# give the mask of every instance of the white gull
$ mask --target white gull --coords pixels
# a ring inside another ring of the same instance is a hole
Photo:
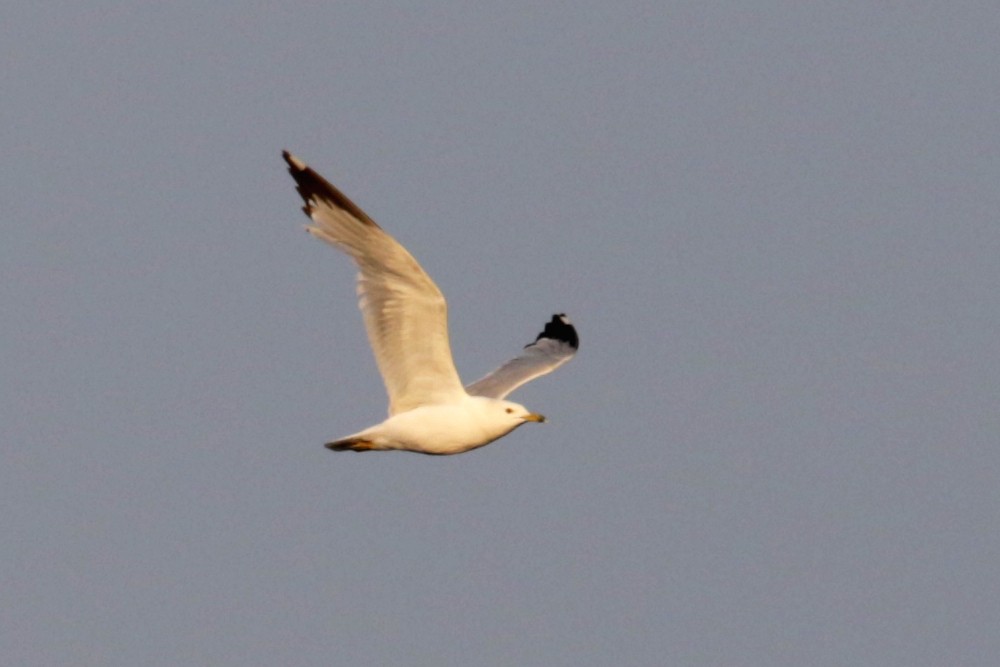
[[[288,151],[282,153],[304,203],[303,210],[313,223],[306,228],[312,235],[327,242],[349,255],[359,267],[357,290],[368,337],[389,397],[389,417],[385,421],[325,445],[335,451],[403,450],[438,455],[458,454],[490,443],[527,422],[543,422],[546,418],[504,398],[522,384],[552,371],[571,359],[578,349],[578,334],[565,314],[554,315],[534,341],[517,356],[479,380],[463,388],[452,359],[447,328],[447,306],[442,293],[409,252],[329,182]]]

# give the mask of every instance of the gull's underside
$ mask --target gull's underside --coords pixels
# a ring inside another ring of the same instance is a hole
[[[432,454],[455,454],[488,444],[528,421],[544,421],[543,417],[505,399],[518,386],[554,370],[572,358],[578,347],[578,333],[565,315],[555,314],[539,336],[518,355],[478,381],[463,388],[452,359],[447,331],[447,305],[441,292],[408,251],[323,177],[287,151],[282,154],[304,202],[303,210],[312,222],[306,230],[352,257],[359,270],[357,288],[365,328],[389,397],[389,418],[379,424],[326,445],[331,449],[360,451],[397,449]]]

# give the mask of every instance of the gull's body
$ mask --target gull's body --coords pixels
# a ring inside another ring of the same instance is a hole
[[[503,398],[517,387],[562,365],[574,355],[578,346],[577,333],[565,315],[555,315],[539,336],[518,356],[468,387],[463,387],[453,363],[448,338],[446,301],[438,288],[408,252],[338,190],[296,157],[287,152],[282,153],[305,204],[303,209],[312,222],[306,230],[351,256],[359,268],[358,285],[359,301],[370,343],[389,396],[389,418],[381,423],[326,445],[335,451],[403,450],[432,454],[456,454],[488,444],[528,421],[541,422],[545,418]]]
[[[399,449],[439,455],[461,453],[487,444],[505,435],[526,421],[544,421],[543,417],[529,412],[517,404],[484,397],[466,395],[453,402],[425,405],[392,416],[383,422],[328,446],[333,450],[347,449],[362,450]]]

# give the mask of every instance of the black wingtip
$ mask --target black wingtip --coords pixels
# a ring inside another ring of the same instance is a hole
[[[545,326],[543,330],[536,338],[535,342],[544,338],[556,340],[566,343],[575,350],[579,348],[579,338],[576,330],[568,318],[563,312],[559,314],[554,314],[552,318]]]
[[[306,205],[303,209],[308,217],[311,217],[311,205],[320,199],[346,211],[363,223],[378,227],[373,220],[339,190],[301,160],[286,150],[282,150],[282,156],[288,166],[288,171],[297,184],[297,189]]]

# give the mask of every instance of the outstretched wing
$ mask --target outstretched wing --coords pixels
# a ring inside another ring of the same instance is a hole
[[[505,397],[517,388],[533,379],[551,372],[571,359],[575,354],[579,345],[579,340],[576,330],[565,314],[556,314],[537,337],[535,341],[525,347],[522,353],[479,380],[467,386],[466,390],[469,394],[500,399]]]
[[[421,405],[450,402],[460,399],[464,392],[451,355],[447,326],[447,306],[442,293],[409,252],[336,188],[295,156],[286,151],[282,155],[305,203],[303,210],[313,223],[306,228],[312,235],[329,243],[352,257],[359,269],[357,288],[359,302],[371,347],[388,393],[390,415],[410,410]]]

